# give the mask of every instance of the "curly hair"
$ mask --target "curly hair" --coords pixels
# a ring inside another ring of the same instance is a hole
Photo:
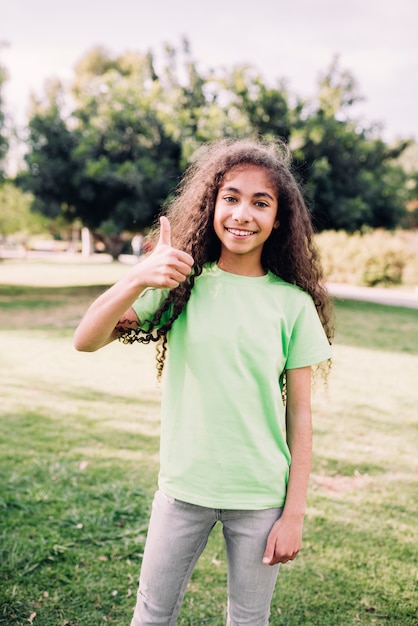
[[[224,139],[203,145],[196,153],[178,186],[174,197],[166,203],[164,212],[170,221],[172,246],[190,253],[194,260],[193,272],[187,280],[171,291],[161,307],[145,325],[128,328],[118,327],[120,338],[124,343],[158,341],[157,360],[157,370],[160,378],[162,372],[166,351],[167,334],[189,299],[195,278],[200,274],[205,263],[219,260],[221,250],[220,242],[214,231],[213,218],[218,191],[227,173],[233,168],[244,165],[255,165],[265,169],[278,196],[278,216],[280,227],[273,230],[263,247],[261,260],[263,267],[289,283],[299,286],[312,297],[330,344],[333,336],[332,305],[326,289],[318,251],[315,245],[312,222],[300,188],[291,170],[291,158],[289,148],[281,140],[267,141],[260,139]],[[151,251],[155,246],[159,236],[159,227],[155,225],[149,237]],[[168,320],[161,324],[163,315],[168,313]]]

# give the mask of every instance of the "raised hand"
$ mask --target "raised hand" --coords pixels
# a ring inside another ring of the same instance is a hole
[[[171,246],[171,229],[169,221],[166,217],[160,217],[161,228],[159,241],[152,253],[131,268],[127,274],[95,300],[89,308],[80,323],[75,333],[74,344],[77,350],[88,351],[96,351],[116,338],[115,328],[118,324],[131,321],[138,321],[136,314],[130,306],[142,292],[149,287],[174,289],[190,275],[194,262],[192,257],[187,253]]]
[[[171,246],[171,228],[169,220],[164,215],[160,219],[160,235],[158,243],[152,253],[135,267],[147,287],[165,288],[174,289],[190,275],[194,262],[192,257],[187,253]]]

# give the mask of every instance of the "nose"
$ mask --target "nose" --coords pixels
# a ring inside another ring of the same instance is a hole
[[[250,221],[251,215],[248,204],[247,202],[241,201],[234,205],[234,210],[233,208],[232,216],[234,220],[240,223],[244,223]]]

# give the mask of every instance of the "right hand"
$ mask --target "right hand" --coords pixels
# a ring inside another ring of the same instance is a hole
[[[161,215],[160,220],[160,235],[158,243],[152,253],[146,258],[135,266],[135,270],[140,274],[143,279],[144,283],[147,287],[164,288],[174,289],[189,276],[192,270],[194,262],[193,258],[187,253],[171,246],[171,228],[170,223],[167,217]]]

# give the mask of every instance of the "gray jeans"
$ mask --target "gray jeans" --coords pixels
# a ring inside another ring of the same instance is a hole
[[[269,622],[270,604],[278,572],[278,565],[270,566],[261,563],[270,529],[283,512],[281,508],[252,511],[242,510],[220,510],[197,506],[181,502],[157,490],[154,499],[139,582],[137,601],[131,626],[147,626],[153,624],[173,626],[177,618],[188,582],[198,559],[205,547],[210,533],[217,521],[222,522],[226,548],[228,575],[228,609],[227,626],[266,626]]]

